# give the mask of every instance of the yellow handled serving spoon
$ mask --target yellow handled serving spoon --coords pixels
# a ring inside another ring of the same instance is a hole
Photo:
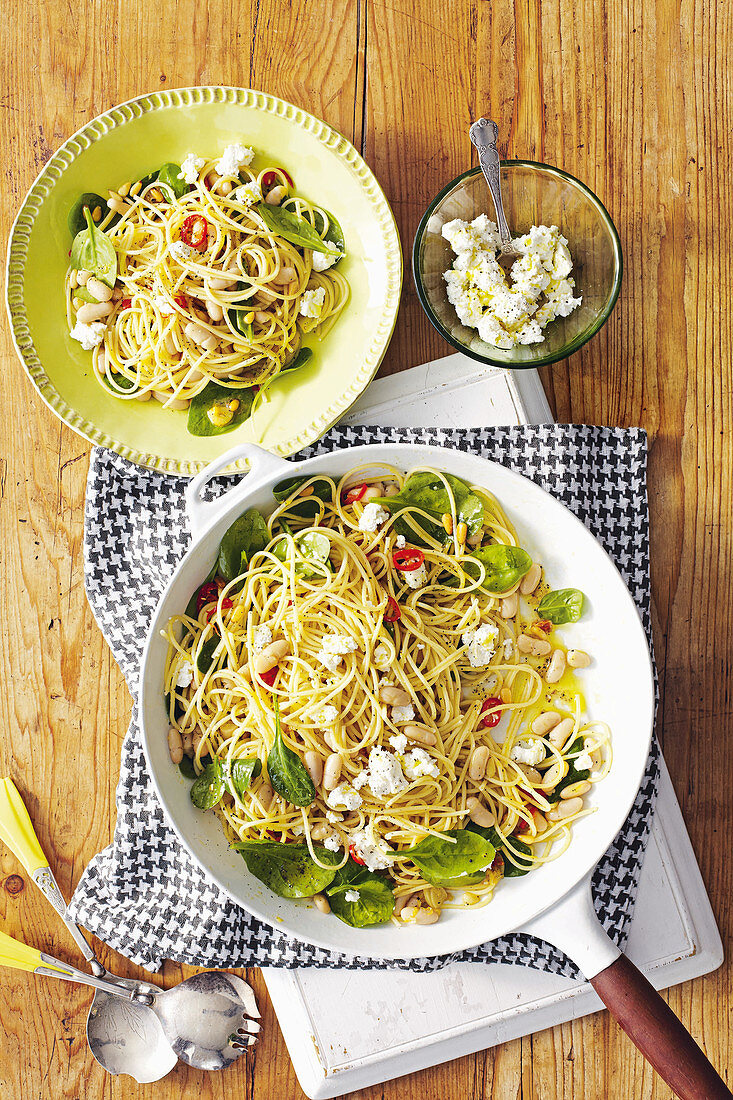
[[[65,922],[96,974],[90,975],[0,933],[0,964],[91,986],[97,990],[87,1023],[87,1037],[95,1059],[112,1073],[126,1072],[141,1082],[160,1079],[180,1059],[197,1068],[216,1071],[230,1064],[255,1043],[260,1026],[256,1019],[259,1015],[253,991],[241,978],[228,972],[208,971],[194,975],[166,991],[150,984],[125,980],[103,969],[82,933],[66,913],[66,907],[34,831],[22,799],[11,779],[0,782],[0,834]]]
[[[77,925],[67,914],[67,907],[32,825],[27,809],[12,779],[0,780],[0,838],[15,855],[66,925],[93,972],[92,977],[0,932],[0,965],[84,983],[95,988],[95,995],[87,1019],[87,1037],[93,1057],[111,1074],[130,1074],[140,1083],[148,1083],[164,1077],[177,1062],[177,1057],[166,1039],[161,1022],[149,1005],[134,999],[138,994],[155,993],[155,987],[118,977],[106,971]],[[127,999],[103,989],[101,982],[115,984]]]

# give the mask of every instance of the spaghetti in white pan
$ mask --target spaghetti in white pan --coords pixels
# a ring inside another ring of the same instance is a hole
[[[276,486],[270,516],[250,508],[226,532],[209,576],[169,625],[165,687],[171,759],[191,781],[191,799],[201,810],[213,809],[250,872],[281,897],[309,899],[356,928],[386,922],[430,924],[447,908],[485,906],[506,878],[527,874],[571,844],[573,823],[591,811],[585,798],[611,767],[610,730],[584,716],[582,669],[591,663],[590,655],[565,643],[561,628],[582,618],[584,595],[576,589],[552,590],[539,562],[530,559],[499,502],[484,489],[432,468],[400,469],[369,465],[337,479],[324,474],[292,478]]]
[[[337,217],[295,193],[292,178],[285,169],[271,166],[255,170],[253,149],[234,144],[214,159],[188,154],[182,165],[166,164],[144,179],[123,184],[106,199],[94,194],[83,194],[69,213],[69,228],[75,234],[66,278],[67,316],[71,337],[91,352],[98,381],[120,400],[148,401],[153,396],[170,410],[190,409],[189,430],[198,435],[230,431],[250,415],[269,384],[281,374],[301,368],[313,353],[302,344],[305,335],[325,336],[348,300],[349,284],[336,267],[347,250]]]

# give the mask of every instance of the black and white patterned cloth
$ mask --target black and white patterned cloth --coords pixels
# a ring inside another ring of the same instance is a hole
[[[149,968],[158,968],[165,958],[210,967],[277,966],[362,967],[378,965],[425,971],[456,961],[509,962],[535,966],[568,976],[579,976],[575,965],[555,947],[520,933],[462,952],[437,958],[376,964],[367,959],[331,953],[293,940],[255,919],[212,885],[178,842],[161,809],[148,776],[134,707],[132,721],[123,746],[120,779],[116,798],[118,814],[113,843],[90,862],[70,904],[74,918],[127,957]],[[480,429],[430,429],[336,428],[297,458],[371,442],[401,441],[431,444],[474,452],[526,475],[565,503],[592,531],[616,561],[641,612],[647,634],[651,639],[646,484],[646,436],[641,430],[547,425]],[[189,543],[183,504],[184,480],[143,470],[111,452],[95,448],[88,477],[84,541],[86,589],[93,612],[129,684],[133,690],[148,626],[161,593]],[[653,811],[659,751],[655,740],[641,789],[622,831],[594,873],[594,901],[600,920],[611,936],[622,948],[628,935],[638,878]],[[217,479],[218,492],[232,485],[231,478]]]

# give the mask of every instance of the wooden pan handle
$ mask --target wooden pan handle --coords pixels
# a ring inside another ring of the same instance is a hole
[[[662,1078],[681,1100],[732,1100],[733,1095],[695,1041],[659,994],[626,956],[622,955],[589,981],[621,1027]]]

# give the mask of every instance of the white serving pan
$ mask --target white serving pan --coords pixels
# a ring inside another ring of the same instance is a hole
[[[553,943],[571,956],[632,1037],[683,1098],[730,1096],[715,1072],[665,1003],[605,934],[597,920],[589,891],[592,871],[617,834],[633,805],[648,757],[654,717],[654,686],[649,650],[638,612],[614,563],[580,521],[560,503],[529,480],[497,464],[468,453],[431,446],[386,443],[347,449],[296,463],[282,460],[248,443],[234,448],[193,479],[186,490],[186,509],[194,541],[161,597],[145,646],[140,683],[143,746],[158,797],[178,837],[209,878],[257,918],[285,933],[328,950],[383,959],[440,955],[466,949],[513,931],[525,931]],[[613,766],[606,780],[594,787],[588,802],[596,812],[575,824],[572,844],[564,854],[525,877],[503,882],[489,906],[480,910],[447,911],[436,924],[415,929],[389,925],[354,930],[336,918],[325,917],[307,902],[278,898],[248,872],[240,856],[230,849],[216,815],[200,812],[190,803],[189,784],[170,763],[162,688],[167,644],[161,633],[171,615],[180,614],[209,571],[222,535],[237,516],[253,505],[267,513],[273,508],[272,487],[286,476],[324,471],[341,476],[356,464],[386,462],[405,470],[427,463],[486,488],[497,496],[519,532],[521,544],[545,567],[554,587],[577,587],[587,595],[587,609],[580,623],[564,628],[564,638],[593,655],[593,665],[582,673],[589,715],[609,723],[613,737]],[[216,474],[245,458],[250,471],[235,488],[211,503],[201,499],[204,486]],[[685,1082],[691,1073],[706,1091],[685,1091]]]

